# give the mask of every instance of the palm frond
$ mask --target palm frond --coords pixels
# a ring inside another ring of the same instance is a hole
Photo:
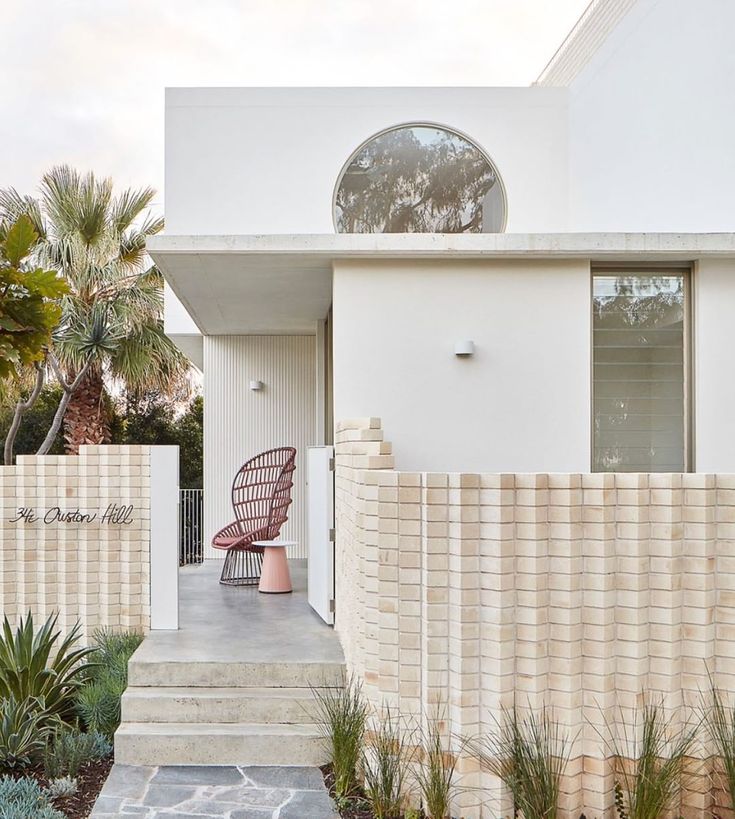
[[[41,239],[34,251],[34,262],[63,274],[69,285],[69,292],[61,301],[62,318],[53,339],[59,362],[70,372],[78,371],[91,355],[96,359],[95,367],[107,377],[122,382],[129,389],[156,389],[170,395],[187,395],[190,389],[188,360],[162,332],[163,278],[146,253],[146,238],[162,230],[164,219],[147,212],[156,193],[151,188],[127,189],[115,197],[110,178],[97,178],[93,173],[81,174],[67,165],[58,165],[42,176],[39,200],[22,196],[12,189],[0,192],[0,224],[5,214],[29,213]]]
[[[31,220],[36,231],[41,238],[46,238],[46,226],[38,202],[30,196],[21,195],[13,188],[0,190],[0,220],[14,223],[23,215],[27,215]]]
[[[120,236],[131,227],[135,221],[150,205],[155,195],[155,189],[148,187],[137,189],[126,189],[113,199],[110,206],[110,222],[112,229]]]
[[[163,287],[154,276],[131,276],[117,281],[113,287],[108,288],[99,295],[105,298],[113,297],[111,303],[122,319],[134,327],[139,327],[156,321],[160,318],[163,308]]]
[[[120,340],[110,358],[109,371],[112,377],[125,383],[130,390],[156,390],[169,394],[176,393],[183,397],[191,390],[188,378],[190,367],[188,360],[165,334],[159,322],[140,327],[136,332],[128,334]]]

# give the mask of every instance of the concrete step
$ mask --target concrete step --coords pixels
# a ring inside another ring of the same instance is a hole
[[[128,665],[129,686],[146,687],[272,687],[303,688],[308,690],[309,686],[320,686],[338,684],[344,676],[344,664],[323,662],[265,663],[231,662],[174,662],[136,659],[135,654]]]
[[[328,762],[327,747],[316,726],[254,723],[201,724],[183,723],[122,723],[115,735],[115,764],[136,765],[266,765],[317,766]]]
[[[316,716],[316,704],[311,690],[307,688],[281,687],[198,688],[176,687],[129,687],[122,697],[122,721],[136,723],[245,723],[304,724],[314,723]]]

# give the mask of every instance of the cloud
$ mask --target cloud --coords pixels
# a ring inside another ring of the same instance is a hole
[[[63,161],[113,177],[121,185],[163,185],[163,108],[165,86],[213,85],[525,85],[533,81],[586,5],[586,0],[468,0],[461,4],[440,0],[147,0],[3,0],[3,48],[0,52],[0,142],[5,149],[0,156],[0,184],[31,192],[43,170]]]

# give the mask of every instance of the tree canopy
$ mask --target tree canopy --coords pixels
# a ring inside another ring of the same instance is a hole
[[[62,310],[58,300],[69,291],[65,281],[56,272],[33,264],[29,258],[40,237],[28,215],[20,215],[14,221],[0,220],[0,378],[19,375],[21,368],[42,362],[53,331],[61,320]]]
[[[111,180],[90,173],[82,175],[68,166],[58,166],[42,176],[39,198],[21,195],[13,189],[0,190],[0,218],[28,217],[39,239],[34,246],[34,256],[38,263],[63,275],[69,286],[61,302],[62,309],[54,335],[54,356],[58,359],[63,382],[74,386],[72,393],[65,389],[64,428],[68,451],[76,452],[83,443],[105,443],[110,441],[110,420],[104,399],[108,382],[117,382],[132,391],[154,389],[164,394],[185,393],[188,385],[189,362],[162,331],[163,278],[146,254],[146,238],[162,230],[163,220],[149,213],[154,194],[151,188],[124,190],[115,196]],[[83,372],[79,384],[74,379]]]

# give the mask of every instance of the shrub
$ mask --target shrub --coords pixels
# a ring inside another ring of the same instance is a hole
[[[78,788],[78,784],[76,779],[69,777],[63,777],[51,781],[47,789],[50,799],[54,799],[72,796],[77,793]]]
[[[441,718],[437,716],[426,720],[427,726],[421,733],[421,763],[416,770],[416,778],[427,819],[445,819],[449,814],[451,799],[456,789],[454,785],[454,777],[458,756],[445,749],[441,731]]]
[[[7,769],[16,769],[28,766],[39,756],[43,749],[47,729],[43,724],[35,702],[30,700],[17,700],[12,696],[0,701],[0,767]]]
[[[367,748],[362,755],[363,788],[376,819],[391,819],[400,815],[405,793],[405,787],[410,759],[409,747],[402,735],[399,719],[393,716],[389,708],[385,706],[377,731],[370,737]]]
[[[101,669],[112,672],[127,679],[127,665],[130,658],[143,641],[143,635],[138,632],[114,632],[108,629],[98,629],[93,634],[93,641],[99,653],[97,660]]]
[[[526,819],[541,817],[545,819],[555,819],[557,814],[561,779],[569,757],[569,738],[561,729],[550,710],[543,708],[539,715],[531,711],[520,718],[515,708],[511,710],[504,709],[493,733],[469,744],[470,748],[483,767],[501,780],[508,788],[513,798],[516,812]]]
[[[75,648],[80,636],[80,623],[76,625],[57,648],[53,660],[51,655],[60,634],[56,629],[58,615],[50,616],[41,628],[35,631],[32,614],[29,612],[25,621],[22,617],[14,634],[5,616],[0,641],[0,699],[14,698],[18,702],[35,700],[44,719],[58,718],[67,721],[73,720],[75,696],[90,672],[91,666],[82,662],[95,651],[91,648]]]
[[[730,807],[735,809],[735,709],[726,706],[720,692],[711,680],[710,697],[709,703],[703,699],[702,704],[703,720],[710,740],[721,767],[719,775],[723,788],[730,798]]]
[[[112,753],[112,746],[105,736],[97,732],[82,733],[62,729],[49,737],[44,750],[44,766],[46,775],[51,781],[63,777],[76,777],[82,765],[94,761],[98,761]]]
[[[696,728],[687,728],[670,731],[662,704],[645,702],[642,709],[636,709],[632,723],[621,714],[622,742],[616,740],[614,728],[608,725],[608,733],[614,738],[606,743],[616,761],[615,782],[615,807],[620,819],[658,819],[676,807],[680,794],[685,762],[695,738]]]
[[[4,775],[0,780],[0,819],[45,819],[65,819],[64,814],[57,810],[51,805],[49,793],[41,788],[35,780],[27,777],[16,779]]]
[[[354,795],[358,786],[357,769],[360,762],[368,710],[363,696],[361,684],[353,678],[348,678],[342,685],[311,688],[316,700],[318,723],[323,736],[328,744],[333,771],[335,796],[339,804]]]
[[[142,641],[143,636],[135,632],[114,633],[107,630],[97,630],[92,637],[96,645],[98,662],[89,683],[82,688],[77,697],[77,710],[87,730],[100,732],[111,739],[120,724],[121,699],[127,685],[127,667],[129,659]]]
[[[77,704],[78,712],[85,727],[91,731],[98,731],[111,739],[120,724],[121,714],[121,699],[126,687],[126,683],[113,675],[105,675],[100,679],[93,682],[83,688],[78,695]]]

